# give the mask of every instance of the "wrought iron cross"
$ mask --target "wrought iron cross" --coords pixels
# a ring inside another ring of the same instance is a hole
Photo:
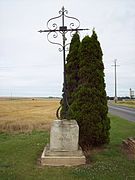
[[[52,18],[48,20],[47,25],[48,30],[39,30],[38,32],[42,33],[43,32],[47,32],[47,38],[50,43],[59,45],[62,47],[58,49],[60,50],[58,51],[63,51],[63,57],[64,73],[63,71],[64,79],[64,84],[63,82],[64,87],[63,88],[64,92],[63,96],[64,112],[64,117],[66,117],[66,108],[68,104],[67,101],[67,91],[66,74],[66,58],[65,53],[66,49],[65,47],[70,43],[66,44],[66,36],[65,36],[67,32],[71,32],[70,33],[71,36],[73,32],[76,32],[84,30],[90,30],[88,29],[83,29],[79,28],[80,26],[80,22],[77,18],[68,16],[65,14],[68,14],[68,12],[63,6],[62,8],[59,12],[60,15],[56,17]],[[62,36],[62,44],[55,42],[49,39],[50,36],[53,32],[53,38],[57,38],[58,36],[58,31]],[[77,25],[73,22],[72,21],[69,25],[69,27],[65,26],[65,18],[71,19],[75,21],[76,21]],[[55,23],[53,23],[51,24],[52,21],[58,19],[58,18],[62,18],[62,26],[59,26]]]

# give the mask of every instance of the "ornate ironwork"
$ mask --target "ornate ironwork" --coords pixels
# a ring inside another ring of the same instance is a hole
[[[66,107],[68,106],[67,95],[67,91],[66,74],[66,70],[65,66],[66,64],[66,60],[65,51],[67,50],[67,46],[71,43],[66,43],[67,37],[66,39],[66,35],[69,31],[72,38],[74,32],[76,32],[84,30],[90,30],[88,29],[83,29],[79,28],[80,26],[80,22],[77,18],[68,16],[68,12],[63,6],[62,8],[59,12],[60,15],[55,17],[48,20],[47,25],[48,30],[39,30],[38,32],[42,33],[43,32],[47,32],[47,38],[50,43],[55,44],[61,46],[59,49],[60,52],[63,51],[63,57],[64,75],[64,88],[63,86],[64,92],[63,98],[64,108],[64,115],[66,119]],[[58,34],[59,32],[62,36],[62,43],[57,42],[53,41],[57,38],[58,38]],[[74,20],[76,22],[70,22],[68,27],[66,26],[65,25],[65,18]],[[52,22],[58,19],[61,18],[62,18],[62,26],[58,26],[56,22]],[[59,114],[60,107],[59,107],[56,113],[58,119],[60,119]]]

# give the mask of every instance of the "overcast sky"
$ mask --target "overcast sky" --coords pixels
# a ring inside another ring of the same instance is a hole
[[[110,66],[114,64],[114,59],[117,59],[117,64],[121,66],[117,66],[117,74],[118,96],[129,96],[129,88],[135,89],[135,0],[85,0],[81,1],[75,0],[6,0],[0,0],[0,96],[61,96],[62,92],[63,72],[63,65],[62,52],[58,51],[59,46],[51,44],[47,40],[47,33],[38,33],[37,31],[41,29],[46,29],[46,23],[51,18],[59,15],[59,10],[64,6],[68,11],[68,15],[78,18],[81,24],[80,28],[89,28],[89,31],[81,32],[80,35],[81,39],[86,35],[90,35],[94,26],[104,54],[103,59],[105,67],[105,78],[107,95],[114,96],[114,66]],[[61,39],[58,38],[59,43]]]

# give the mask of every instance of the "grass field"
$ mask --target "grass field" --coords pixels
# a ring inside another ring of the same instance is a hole
[[[39,163],[39,159],[41,155],[42,151],[44,147],[49,141],[49,133],[48,128],[43,127],[44,131],[39,131],[41,127],[37,125],[33,132],[30,125],[30,131],[26,133],[13,133],[17,129],[11,129],[10,133],[1,132],[0,135],[0,180],[92,180],[90,179],[99,180],[135,180],[135,161],[129,154],[125,154],[122,150],[122,140],[128,137],[135,136],[135,123],[116,117],[110,115],[111,121],[111,126],[110,137],[111,139],[110,144],[100,148],[96,148],[89,151],[90,152],[85,152],[87,156],[87,164],[82,166],[72,167],[41,167]],[[28,101],[19,103],[18,101],[10,103],[14,103],[14,110],[10,111],[11,107],[7,103],[5,107],[6,108],[8,107],[10,114],[15,111],[15,106],[20,113],[17,115],[20,116],[23,109],[28,113],[31,108],[31,117],[28,121],[32,123],[32,117],[34,117],[34,109],[36,110],[35,106],[40,105],[41,109],[41,116],[45,122],[44,123],[49,126],[51,121],[55,118],[55,112],[52,112],[58,107],[58,100],[53,100],[49,101],[43,100],[37,100],[43,102],[34,102]],[[3,113],[1,109],[1,116],[5,113],[3,117],[0,121],[4,121],[4,117],[6,123],[8,116],[10,119],[10,115],[8,115],[8,110],[3,111]],[[24,117],[24,121],[27,125],[27,120],[28,114]],[[12,121],[13,119],[18,116],[14,114],[12,117]],[[37,123],[40,118],[40,114],[38,114]],[[19,123],[19,119],[13,123]],[[43,118],[45,113],[47,118]],[[22,109],[21,104],[24,104],[23,108]],[[21,117],[19,117],[23,119],[23,112]],[[33,120],[35,124],[35,117]],[[36,108],[40,111],[39,107]],[[8,132],[8,128],[5,130]],[[17,102],[18,106],[15,105]],[[4,105],[4,102],[1,104]]]
[[[119,101],[115,104],[114,102],[113,104],[118,105],[125,106],[133,108],[135,108],[135,100],[128,100],[124,101]]]
[[[50,128],[50,124],[52,121],[53,120],[57,118],[55,116],[56,110],[59,106],[59,99],[42,99],[38,98],[40,99],[33,99],[35,100],[29,99],[1,99],[0,102],[0,131],[3,132],[29,132],[33,130],[45,130]]]

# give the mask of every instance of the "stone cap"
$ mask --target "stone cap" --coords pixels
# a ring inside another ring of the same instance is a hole
[[[71,120],[63,119],[61,120],[54,120],[52,124],[52,125],[57,126],[67,126],[65,125],[70,126],[76,126],[77,125],[78,126],[77,122],[75,121],[77,120]]]

